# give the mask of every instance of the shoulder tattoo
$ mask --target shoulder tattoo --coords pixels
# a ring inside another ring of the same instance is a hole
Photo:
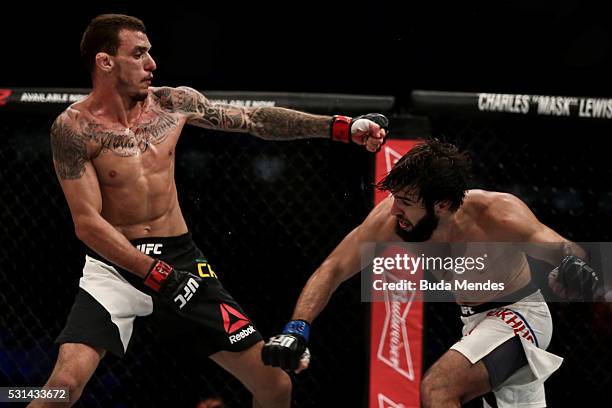
[[[60,179],[78,179],[83,175],[85,168],[85,164],[88,159],[86,144],[80,135],[60,117],[52,124],[51,133],[51,143],[56,173]]]

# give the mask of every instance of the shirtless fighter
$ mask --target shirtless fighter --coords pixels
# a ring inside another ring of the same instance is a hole
[[[178,203],[174,175],[175,148],[184,124],[231,132],[246,132],[266,140],[284,140],[317,137],[362,144],[371,152],[379,149],[386,135],[387,118],[378,114],[369,114],[358,118],[318,116],[281,108],[246,108],[212,103],[192,88],[151,87],[155,65],[144,25],[138,18],[122,15],[101,15],[92,20],[82,37],[81,52],[92,73],[93,89],[88,97],[66,109],[54,122],[51,133],[54,166],[72,215],[77,237],[89,247],[79,290],[65,327],[56,341],[61,344],[58,359],[46,387],[69,387],[71,405],[75,402],[107,351],[123,357],[131,337],[135,318],[157,314],[196,327],[210,358],[239,379],[253,394],[253,407],[289,407],[292,383],[286,373],[279,369],[263,366],[260,357],[263,339],[243,310],[219,282],[214,270],[192,240]],[[35,401],[31,406],[43,406],[43,401]]]
[[[491,403],[503,407],[519,406],[542,407],[546,406],[543,381],[560,366],[562,359],[545,351],[551,339],[552,323],[548,307],[539,290],[531,284],[531,274],[526,254],[557,266],[549,276],[549,283],[555,292],[567,298],[579,300],[591,300],[599,285],[599,277],[583,260],[585,251],[538,221],[529,208],[517,197],[505,193],[467,189],[470,172],[470,159],[453,145],[430,140],[415,147],[400,160],[377,187],[392,194],[372,210],[363,223],[350,232],[309,279],[298,300],[291,320],[280,334],[270,339],[263,348],[262,357],[266,364],[298,371],[307,367],[307,360],[300,360],[307,348],[310,325],[342,282],[361,271],[361,245],[370,242],[447,242],[476,243],[513,242],[522,243],[491,257],[486,263],[505,265],[503,290],[496,292],[481,291],[477,297],[455,293],[456,300],[462,306],[463,337],[424,374],[421,386],[422,407],[458,407],[464,402],[493,391]],[[481,274],[484,279],[497,272],[493,266]]]

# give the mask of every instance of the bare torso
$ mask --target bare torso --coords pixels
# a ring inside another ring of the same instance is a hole
[[[455,296],[458,303],[469,305],[474,305],[491,301],[510,294],[527,285],[532,277],[525,253],[508,245],[501,246],[496,243],[513,241],[513,237],[493,225],[491,214],[487,212],[495,200],[503,199],[503,193],[492,192],[481,190],[470,190],[466,196],[464,203],[457,211],[448,228],[438,229],[434,232],[429,242],[470,243],[465,248],[465,254],[452,254],[456,256],[482,256],[483,252],[487,254],[485,266],[482,270],[468,274],[457,275],[452,272],[436,273],[437,279],[443,279],[448,282],[454,279],[466,279],[471,282],[484,282],[488,280],[504,283],[504,289],[497,291],[465,291],[455,292]],[[396,217],[391,214],[392,197],[388,197],[379,207],[380,226],[379,237],[379,242],[403,240],[395,233],[395,227],[397,223]]]
[[[102,198],[101,216],[129,239],[151,236],[174,236],[187,232],[187,227],[179,206],[174,176],[175,160],[175,148],[186,119],[185,115],[162,107],[159,99],[150,87],[148,98],[144,101],[142,112],[129,128],[104,120],[91,111],[91,102],[86,99],[68,108],[67,113],[72,120],[76,130],[87,137],[87,151],[96,173]]]
[[[176,145],[183,127],[187,124],[213,130],[246,133],[265,140],[290,140],[316,137],[329,138],[332,117],[311,114],[277,107],[243,107],[211,102],[199,92],[189,87],[150,87],[150,73],[145,69],[133,84],[104,75],[94,82],[92,93],[84,100],[71,106],[56,118],[50,132],[54,166],[72,215],[77,237],[98,254],[113,263],[143,278],[150,272],[152,258],[136,249],[128,240],[136,238],[178,236],[188,230],[179,206],[174,176]],[[379,148],[386,131],[373,123],[365,130],[353,131],[353,139],[373,151]],[[155,67],[149,64],[149,71]]]

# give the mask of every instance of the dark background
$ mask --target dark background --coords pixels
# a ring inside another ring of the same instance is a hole
[[[186,84],[199,89],[307,92],[335,92],[395,95],[403,99],[413,89],[514,92],[569,95],[609,96],[612,88],[608,79],[611,66],[611,21],[603,2],[595,4],[576,0],[550,1],[521,1],[492,2],[397,2],[375,1],[358,3],[316,2],[131,2],[87,2],[49,6],[13,4],[10,11],[3,9],[2,28],[0,85],[18,87],[88,87],[90,79],[81,65],[78,48],[81,34],[90,19],[102,12],[120,12],[136,15],[145,21],[153,47],[152,53],[158,64],[156,84],[173,85]]]
[[[440,3],[382,2],[342,5],[319,3],[235,3],[159,4],[132,2],[128,5],[63,4],[52,7],[27,4],[3,13],[0,47],[0,87],[90,87],[78,50],[81,33],[91,18],[102,12],[123,12],[141,17],[147,26],[158,68],[154,85],[188,85],[201,90],[227,90],[346,93],[396,96],[398,102],[392,115],[410,109],[409,96],[413,89],[506,92],[563,95],[612,96],[610,81],[610,18],[603,7],[576,1],[449,4]],[[271,334],[284,324],[306,279],[342,237],[364,218],[371,206],[371,156],[356,147],[315,140],[270,144],[247,136],[187,129],[177,152],[177,182],[182,207],[197,242],[213,261],[223,280],[264,334]],[[76,291],[82,265],[81,248],[73,233],[69,214],[52,170],[47,132],[54,115],[0,112],[0,183],[2,187],[0,271],[0,384],[40,385],[49,374],[57,351],[52,341],[62,327]],[[503,120],[485,120],[430,114],[431,134],[453,141],[474,155],[477,187],[513,192],[526,201],[541,220],[575,241],[611,240],[612,195],[608,184],[612,175],[605,143],[612,127],[606,123],[511,117]],[[130,355],[123,361],[107,357],[89,385],[80,407],[193,406],[198,398],[218,393],[233,407],[243,407],[249,396],[237,382],[203,359],[195,364],[186,350],[197,349],[197,338],[168,347],[147,323],[133,341]],[[367,305],[359,302],[359,281],[354,279],[341,288],[313,328],[313,368],[296,383],[295,403],[299,407],[361,406],[367,386]],[[550,350],[567,358],[563,366],[547,383],[549,406],[604,406],[610,383],[610,312],[608,307],[551,303],[556,328]],[[457,339],[459,326],[454,304],[427,305],[424,361],[426,368]]]

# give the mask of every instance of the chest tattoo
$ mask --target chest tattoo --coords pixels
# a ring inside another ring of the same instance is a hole
[[[143,153],[148,149],[150,145],[155,145],[163,142],[171,133],[177,129],[179,122],[177,117],[156,107],[149,112],[144,120],[133,128],[125,128],[125,130],[110,128],[100,123],[84,120],[81,123],[82,134],[87,140],[96,144],[99,148],[95,155],[96,156],[103,152],[110,152],[121,157],[128,157]]]

